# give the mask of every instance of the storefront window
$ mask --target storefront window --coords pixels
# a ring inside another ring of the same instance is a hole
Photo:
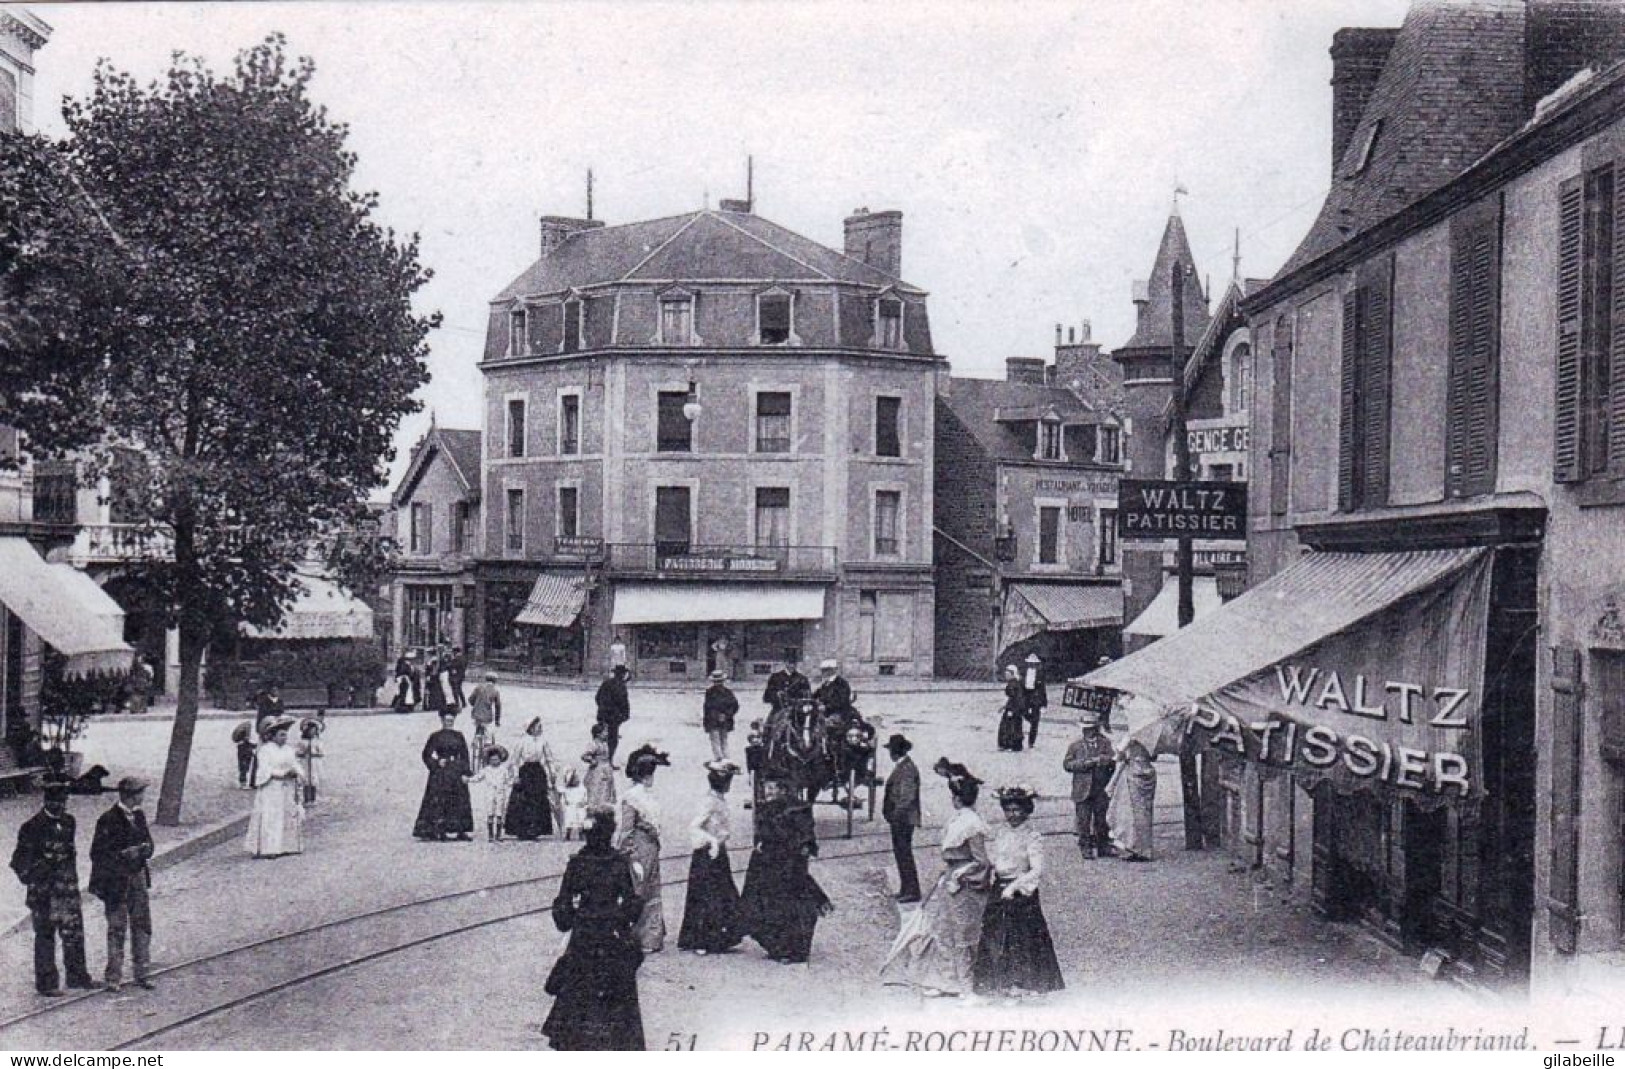
[[[693,625],[658,625],[641,627],[637,629],[639,659],[650,660],[676,660],[697,658],[699,639],[698,628]]]
[[[455,644],[451,635],[452,607],[452,590],[450,586],[407,585],[405,589],[406,616],[403,634],[407,647],[434,647],[442,643]]]

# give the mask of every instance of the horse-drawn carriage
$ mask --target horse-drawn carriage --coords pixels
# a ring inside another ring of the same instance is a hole
[[[753,722],[747,750],[747,763],[752,779],[754,804],[761,805],[764,780],[778,777],[789,784],[794,795],[811,805],[823,801],[843,807],[846,815],[846,838],[852,835],[853,813],[863,805],[859,800],[860,789],[867,792],[867,819],[874,820],[877,782],[875,761],[877,730],[854,707],[843,711],[828,710],[817,699],[806,698],[781,702],[763,721]]]

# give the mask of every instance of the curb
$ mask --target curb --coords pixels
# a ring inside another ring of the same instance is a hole
[[[171,843],[156,851],[148,863],[150,870],[155,872],[164,870],[245,833],[251,815],[242,814],[204,826],[195,834]],[[28,927],[31,922],[31,914],[26,911],[8,921],[0,917],[0,938],[8,937]],[[81,889],[82,898],[89,893]]]

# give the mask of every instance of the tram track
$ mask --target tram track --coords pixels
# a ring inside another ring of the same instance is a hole
[[[551,903],[501,901],[562,879],[561,870],[392,904],[228,947],[154,970],[154,979],[170,978],[157,996],[114,1001],[98,990],[66,997],[0,1021],[0,1047],[16,1050],[67,1046],[79,1049],[131,1050],[199,1023],[287,991],[386,958],[473,931],[551,913]],[[819,866],[892,855],[889,832],[873,832],[823,840]],[[189,987],[209,990],[188,1000],[194,1009],[152,1010],[152,1000]],[[48,1027],[48,1041],[31,1043],[24,1031],[34,1021]],[[885,839],[887,845],[872,849],[837,849],[837,844]],[[1034,815],[1037,822],[1073,819],[1070,811]],[[691,855],[685,852],[661,856],[662,864],[681,862]],[[687,884],[686,877],[662,881],[662,888],[678,888]],[[1073,834],[1069,827],[1043,833],[1047,837]],[[152,1016],[168,1018],[146,1027]],[[312,968],[306,963],[328,959]],[[137,1025],[134,1035],[125,1026]],[[939,824],[921,830],[940,830]]]

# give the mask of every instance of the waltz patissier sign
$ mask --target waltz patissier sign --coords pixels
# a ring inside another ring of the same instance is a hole
[[[1247,484],[1240,482],[1213,482],[1122,479],[1118,490],[1118,529],[1120,538],[1127,540],[1157,540],[1185,536],[1209,540],[1245,540],[1247,533]]]

